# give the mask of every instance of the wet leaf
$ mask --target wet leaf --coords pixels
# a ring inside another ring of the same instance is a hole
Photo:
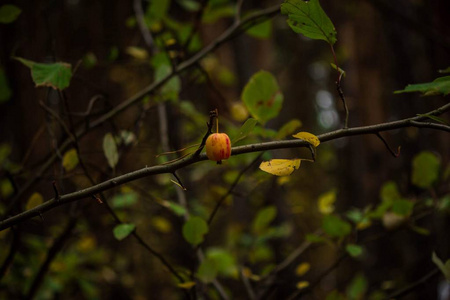
[[[319,145],[320,145],[320,141],[318,137],[313,134],[306,132],[300,132],[292,136],[295,138],[301,139],[309,143],[313,146],[316,147]]]
[[[301,163],[301,159],[273,159],[271,160],[262,162],[259,167],[261,170],[276,176],[287,176],[291,174],[295,170],[299,168]]]
[[[281,13],[289,16],[287,21],[292,30],[297,33],[300,33],[312,39],[316,39],[323,40],[332,45],[337,41],[336,36],[336,31],[331,21],[321,7],[318,0],[311,0],[307,2],[302,0],[286,0],[281,6]]]

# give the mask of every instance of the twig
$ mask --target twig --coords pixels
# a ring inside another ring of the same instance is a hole
[[[207,221],[208,225],[212,225],[211,224],[216,214],[220,207],[228,196],[230,195],[240,180],[243,175],[258,161],[259,161],[262,156],[265,152],[262,152],[248,165],[244,168],[243,168],[230,186],[228,190],[219,200],[216,204]]]
[[[276,275],[281,272],[288,267],[314,243],[305,240],[302,244],[295,249],[289,256],[274,268],[274,270],[263,278],[260,280],[266,280],[267,288],[260,292],[257,299],[264,299],[269,291],[273,286]],[[318,229],[314,234],[321,233]]]
[[[193,157],[198,157],[203,149],[206,143],[206,141],[208,137],[212,132],[212,127],[214,123],[214,120],[217,116],[217,109],[213,111],[210,111],[209,116],[209,122],[207,122],[207,131],[204,136],[199,146],[199,147],[193,155]]]
[[[240,29],[244,28],[249,25],[255,25],[265,20],[264,17],[272,17],[280,11],[279,4],[271,7],[254,13],[241,20],[240,24],[234,24],[207,46],[179,65],[169,74],[158,81],[154,82],[124,101],[113,109],[103,115],[89,124],[89,126],[84,127],[77,131],[77,137],[83,137],[88,131],[101,125],[129,107],[141,100],[145,96],[153,92],[162,86],[173,77],[193,66],[204,57],[240,33]],[[10,215],[12,208],[16,205],[23,193],[31,187],[40,176],[45,173],[58,157],[58,153],[62,152],[70,146],[71,142],[70,139],[63,142],[56,153],[55,153],[44,162],[40,169],[35,172],[33,177],[24,183],[21,188],[11,201],[10,209],[7,210],[5,216]]]
[[[55,194],[54,198],[57,200],[59,200],[60,196],[58,189],[56,185],[56,181],[54,181],[56,180],[52,181],[52,185],[54,190],[54,196]]]
[[[345,112],[344,129],[349,127],[348,126],[349,116],[349,111],[341,85],[341,81],[343,73],[341,73],[341,71],[338,65],[337,57],[335,53],[334,48],[332,44],[330,44],[331,51],[333,56],[335,67],[336,65],[336,70],[338,74],[337,79],[335,83],[336,85],[336,89],[341,100],[342,100]]]
[[[67,224],[63,231],[56,239],[50,249],[49,249],[45,260],[41,266],[36,276],[33,281],[29,290],[25,298],[26,299],[33,299],[47,272],[49,268],[51,263],[59,252],[60,252],[65,243],[70,236],[77,223],[77,218],[72,218]]]
[[[237,0],[236,7],[235,19],[235,23],[239,24],[241,17],[241,13],[242,7],[244,0]]]
[[[195,17],[194,25],[187,38],[183,46],[187,53],[187,50],[191,42],[195,35],[198,31],[201,23],[204,12],[208,3],[208,0],[201,0],[200,4],[201,6],[197,13]]]
[[[68,136],[73,142],[75,141],[75,137],[64,122],[57,113],[47,106],[41,101],[39,101],[39,105],[48,113],[54,118],[56,119],[56,120],[61,126],[64,130]]]
[[[141,4],[141,0],[134,0],[133,2],[133,6],[136,17],[137,23],[146,44],[151,55],[153,52],[154,40],[151,34],[151,33],[145,23],[144,14],[143,9]]]
[[[387,142],[381,135],[378,131],[377,133],[375,133],[377,137],[381,140],[390,153],[396,158],[400,155],[400,151],[401,147],[399,146],[396,153],[391,148]]]
[[[195,155],[195,154],[176,161],[170,164],[147,167],[115,177],[100,183],[84,189],[63,195],[61,195],[60,200],[51,199],[31,209],[0,221],[0,230],[3,230],[28,219],[39,215],[39,212],[45,212],[60,205],[82,199],[87,198],[116,186],[141,178],[157,174],[170,173],[187,166],[208,159],[204,153]],[[322,143],[340,138],[374,133],[409,127],[417,127],[435,129],[450,132],[450,126],[441,126],[444,124],[427,123],[419,122],[427,118],[423,116],[415,116],[415,117],[389,122],[373,125],[343,129],[338,130],[319,135],[318,138]],[[299,139],[292,140],[274,141],[240,146],[232,148],[231,156],[268,150],[291,148],[308,147],[309,143]],[[450,110],[450,103],[447,104],[426,114],[439,115]]]
[[[255,292],[254,292],[252,287],[247,277],[244,273],[244,271],[242,268],[241,273],[241,277],[244,284],[244,286],[247,292],[249,299],[253,300],[256,299]]]
[[[414,282],[402,289],[391,294],[387,297],[386,296],[385,300],[394,299],[398,299],[409,294],[412,291],[428,281],[430,279],[439,274],[439,270],[437,267],[418,280]]]
[[[305,295],[309,293],[327,276],[335,269],[339,266],[339,265],[347,256],[347,254],[342,254],[335,262],[317,277],[316,279],[310,286],[303,290],[298,290],[292,293],[287,299],[290,300],[299,299],[297,298],[301,295]]]
[[[12,233],[13,235],[12,240],[8,254],[3,262],[1,267],[0,270],[0,281],[6,273],[9,267],[13,261],[19,247],[21,241],[20,237],[20,233],[19,229],[15,228],[12,228]]]

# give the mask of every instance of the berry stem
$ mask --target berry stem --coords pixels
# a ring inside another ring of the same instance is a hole
[[[216,108],[216,133],[219,133],[219,122],[218,111]]]

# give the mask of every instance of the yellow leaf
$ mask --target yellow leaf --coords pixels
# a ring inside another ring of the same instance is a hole
[[[92,251],[96,246],[96,240],[94,236],[90,235],[86,235],[80,238],[77,244],[77,249],[81,252],[86,253]]]
[[[298,290],[299,289],[303,289],[308,287],[309,286],[309,282],[307,281],[302,281],[298,282],[296,286]]]
[[[167,233],[171,232],[172,228],[172,226],[170,222],[165,218],[163,217],[156,216],[152,218],[151,222],[154,228],[163,233]]]
[[[242,270],[242,275],[245,277],[250,279],[254,281],[259,281],[261,279],[260,276],[257,275],[252,273],[251,269],[247,267],[244,267]]]
[[[302,262],[304,263],[299,264],[296,269],[295,272],[297,276],[301,276],[307,273],[310,269],[310,264],[306,262]]]
[[[274,175],[279,176],[286,176],[291,174],[294,170],[299,168],[300,167],[301,159],[273,159],[271,160],[262,162],[259,167],[261,170]]]
[[[26,205],[26,210],[29,210],[43,203],[43,197],[40,193],[36,192],[31,195],[31,196],[28,200],[27,204]]]
[[[335,207],[333,205],[336,200],[336,190],[332,190],[319,196],[318,203],[318,208],[321,214],[329,214],[333,212]]]
[[[125,52],[134,58],[140,60],[144,60],[148,58],[148,52],[144,49],[143,48],[130,46],[126,48]]]
[[[295,138],[301,139],[309,143],[315,147],[318,147],[316,146],[320,145],[320,141],[318,137],[310,133],[306,132],[300,132],[292,136]]]
[[[70,171],[72,170],[78,165],[79,161],[76,149],[73,148],[64,153],[62,164],[64,168],[66,171]]]
[[[193,281],[188,281],[190,282],[185,282],[177,284],[178,287],[184,289],[190,289],[197,284]]]

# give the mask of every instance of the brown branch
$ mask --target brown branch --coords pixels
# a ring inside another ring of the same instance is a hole
[[[267,18],[275,16],[280,10],[279,4],[265,9],[264,9],[249,15],[238,23],[231,25],[227,30],[208,45],[191,57],[180,64],[169,74],[160,80],[156,81],[144,88],[133,96],[127,99],[114,108],[97,119],[89,123],[89,125],[79,129],[76,135],[78,138],[83,136],[92,129],[101,125],[129,107],[135,104],[147,95],[161,87],[173,77],[195,65],[204,57],[231,39],[242,33],[241,29],[255,25],[266,20]],[[58,156],[55,152],[44,162],[40,169],[35,172],[33,177],[23,184],[21,188],[11,201],[10,207],[15,207],[20,198],[50,166],[54,163]],[[69,147],[72,141],[68,139],[59,146],[58,152],[61,153]],[[12,209],[8,209],[6,215],[7,216],[11,213]]]
[[[110,179],[98,184],[82,190],[66,194],[61,196],[59,201],[53,198],[38,206],[8,218],[0,222],[0,230],[3,230],[28,219],[50,210],[60,205],[89,197],[117,186],[137,179],[157,174],[172,173],[179,169],[207,159],[205,153],[196,155],[197,152],[192,155],[169,164],[147,167]],[[341,129],[317,136],[322,143],[340,138],[386,131],[408,127],[415,127],[435,129],[450,132],[450,127],[442,124],[428,123],[420,122],[428,117],[426,116],[421,115],[410,118],[384,123],[373,125],[343,129]],[[310,147],[308,142],[298,139],[291,140],[275,141],[240,146],[232,148],[231,156],[248,153],[279,149],[289,148]],[[450,110],[450,103],[441,107],[426,114],[429,115],[439,115]]]
[[[59,253],[69,237],[70,237],[74,228],[77,223],[78,218],[72,218],[67,224],[63,231],[55,240],[53,244],[50,249],[49,249],[45,260],[41,266],[36,276],[33,281],[29,290],[25,298],[23,299],[33,299],[41,284],[49,268],[51,263],[56,257],[58,253]]]

